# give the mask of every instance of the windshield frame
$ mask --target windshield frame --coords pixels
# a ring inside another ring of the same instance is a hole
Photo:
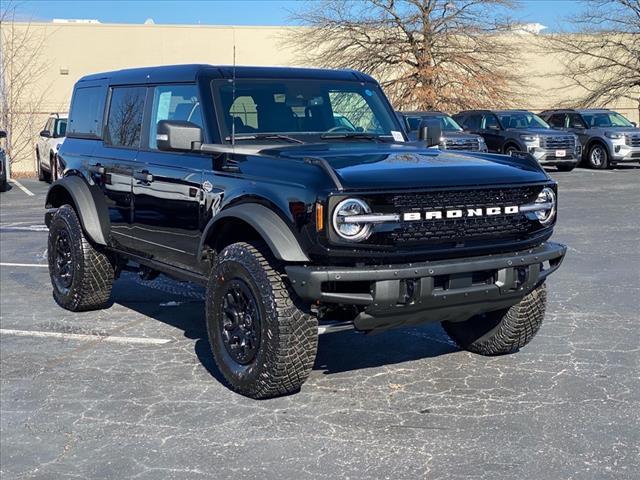
[[[538,115],[532,112],[528,111],[512,111],[514,112],[505,111],[494,114],[497,118],[499,123],[504,130],[514,129],[512,130],[525,129],[552,129],[552,127],[543,119]],[[530,116],[542,125],[529,125],[525,127],[507,127],[502,117],[506,117],[517,116],[515,115]]]
[[[387,97],[376,82],[344,80],[332,80],[330,85],[357,85],[362,88],[371,89],[377,97],[381,107],[380,111],[386,114],[391,126],[389,133],[379,134],[372,132],[354,132],[368,135],[372,135],[395,142],[392,132],[397,132],[402,135],[404,142],[408,141],[405,129],[396,115]],[[223,116],[223,104],[220,87],[227,86],[231,83],[231,79],[214,78],[207,79],[213,102],[214,114],[219,141],[224,144],[231,144],[231,131],[225,131],[228,126]],[[328,131],[310,132],[277,132],[254,132],[258,134],[265,134],[284,135],[300,139],[305,143],[325,143],[338,140],[320,137]],[[239,83],[251,82],[260,83],[284,83],[288,81],[297,82],[317,82],[326,83],[323,79],[290,77],[283,76],[278,78],[244,77],[235,80]],[[276,138],[268,139],[258,139],[249,141],[284,143]],[[236,136],[245,135],[245,132],[236,132]],[[335,133],[345,133],[339,131]]]

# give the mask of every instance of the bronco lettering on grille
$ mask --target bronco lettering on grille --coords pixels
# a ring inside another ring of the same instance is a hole
[[[519,206],[507,206],[503,207],[470,208],[464,209],[451,209],[433,210],[421,212],[405,212],[402,217],[404,221],[436,220],[446,218],[451,219],[467,217],[477,217],[501,215],[511,215],[519,213]]]

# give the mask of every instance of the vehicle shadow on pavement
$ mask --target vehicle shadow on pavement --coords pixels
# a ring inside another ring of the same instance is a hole
[[[342,331],[320,335],[317,355],[314,370],[319,370],[326,374],[330,374],[396,364],[444,355],[459,350],[450,341],[438,323],[419,327],[403,328],[375,334],[366,334],[354,331]],[[204,290],[198,286],[176,282],[161,276],[156,280],[149,282],[139,281],[134,274],[128,274],[114,285],[113,302],[163,323],[183,331],[186,338],[195,340],[194,350],[199,360],[209,373],[221,383],[225,384],[224,379],[214,363],[206,331],[204,305]]]

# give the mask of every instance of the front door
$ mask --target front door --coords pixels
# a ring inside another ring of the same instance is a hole
[[[185,120],[202,127],[201,109],[196,85],[164,85],[151,87],[149,97],[151,103],[149,128],[143,141],[145,147],[139,154],[133,174],[134,217],[133,226],[134,235],[141,243],[140,248],[154,260],[192,270],[197,270],[197,254],[201,230],[201,207],[204,201],[203,182],[203,171],[211,168],[211,156],[197,153],[166,152],[158,150],[156,144],[157,123],[162,120]]]

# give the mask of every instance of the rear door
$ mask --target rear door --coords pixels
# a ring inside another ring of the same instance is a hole
[[[132,228],[133,205],[132,200],[132,178],[140,144],[146,92],[146,86],[134,85],[136,86],[117,86],[111,87],[108,97],[107,113],[103,141],[96,150],[88,166],[103,191],[110,217],[112,238],[117,247],[131,251],[138,251],[138,246]]]
[[[197,268],[196,256],[199,244],[201,228],[201,206],[204,199],[202,188],[203,169],[212,167],[211,156],[198,153],[159,151],[156,144],[157,125],[160,120],[179,120],[188,121],[204,129],[197,85],[191,84],[149,86],[147,117],[143,143],[133,175],[134,216],[133,230],[146,254],[151,256],[154,260],[192,270]]]

